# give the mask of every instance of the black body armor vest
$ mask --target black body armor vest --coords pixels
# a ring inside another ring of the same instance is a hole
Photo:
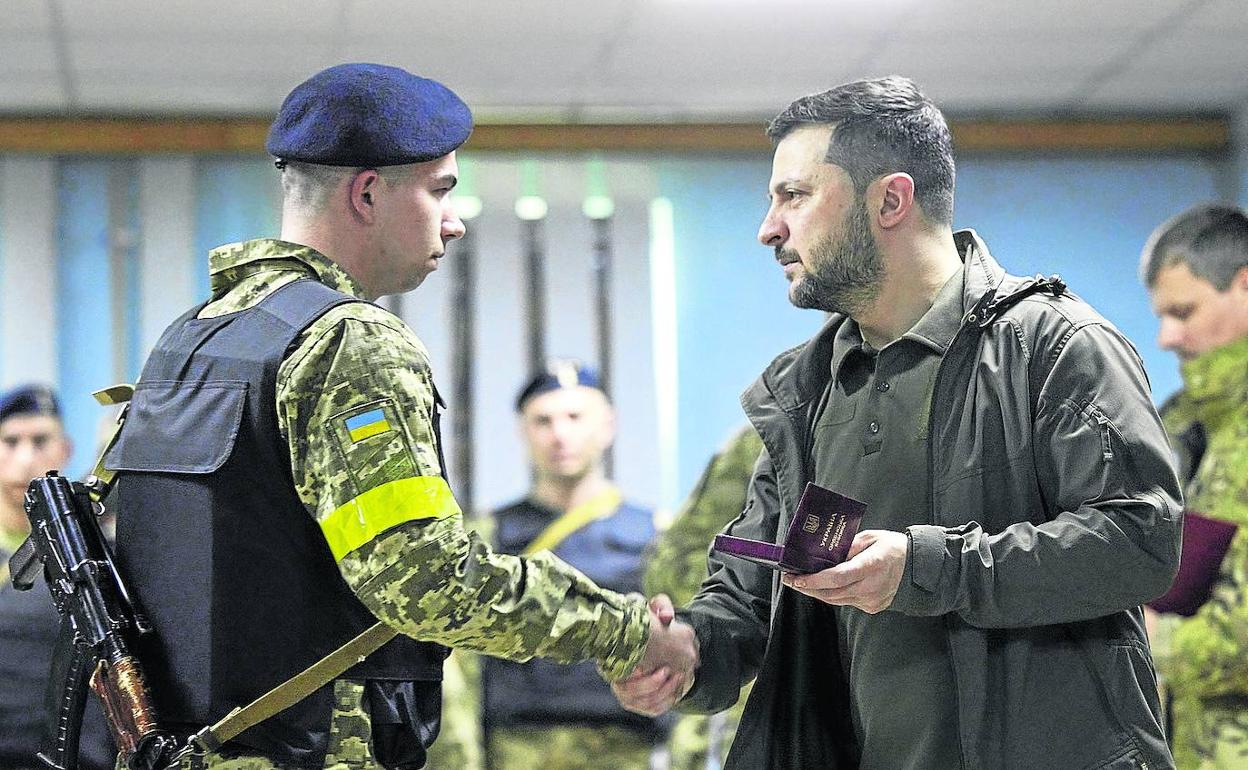
[[[355,299],[312,280],[299,280],[278,289],[252,308],[210,319],[195,319],[202,306],[192,309],[166,329],[147,361],[119,439],[105,460],[117,472],[114,501],[118,514],[117,553],[120,566],[156,631],[140,640],[137,650],[148,675],[162,723],[188,733],[213,722],[304,669],[376,622],[344,581],[318,525],[297,496],[276,411],[276,376],[281,362],[301,331],[332,307]],[[400,635],[342,676],[365,683],[375,756],[386,767],[420,768],[440,723],[443,647]],[[327,751],[334,699],[332,682],[292,707],[251,728],[226,745],[226,750],[262,755],[280,764],[321,768]]]
[[[629,729],[654,745],[663,741],[674,720],[669,714],[654,719],[625,711],[590,661],[566,665],[536,658],[522,663],[484,656],[480,660],[482,687],[482,717],[484,729],[550,727],[569,724],[596,727],[613,725]],[[652,512],[624,502],[609,518],[592,522],[571,534],[554,549],[555,554],[592,579],[599,586],[622,593],[641,592],[643,553],[655,534]],[[527,499],[495,512],[497,552],[511,554],[521,554],[558,514]]]

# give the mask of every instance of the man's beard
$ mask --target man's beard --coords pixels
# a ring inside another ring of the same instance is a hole
[[[830,233],[811,247],[804,265],[803,275],[790,287],[790,299],[794,306],[846,314],[852,317],[870,305],[878,296],[884,277],[884,266],[872,234],[864,202],[859,198],[846,217],[840,232]],[[777,246],[777,258],[789,262],[795,254]],[[789,260],[782,259],[788,251]]]

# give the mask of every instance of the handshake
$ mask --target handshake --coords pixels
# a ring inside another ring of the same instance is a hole
[[[611,683],[612,690],[623,707],[630,711],[652,717],[664,713],[683,697],[692,686],[696,669],[700,661],[698,640],[692,627],[676,619],[672,603],[666,595],[660,594],[649,601],[650,636],[642,659],[629,676]]]

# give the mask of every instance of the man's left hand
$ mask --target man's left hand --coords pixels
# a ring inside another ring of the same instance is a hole
[[[784,574],[781,579],[785,585],[828,604],[856,607],[870,614],[880,613],[891,605],[899,587],[907,559],[909,540],[905,533],[880,530],[865,530],[856,535],[846,561],[828,569],[807,575]]]

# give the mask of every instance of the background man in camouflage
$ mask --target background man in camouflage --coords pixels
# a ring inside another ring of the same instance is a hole
[[[690,602],[707,574],[707,553],[712,539],[743,512],[751,474],[763,447],[757,432],[748,425],[735,433],[726,444],[711,460],[694,489],[682,505],[671,525],[658,539],[646,566],[644,588],[647,595],[666,594],[677,606]],[[712,770],[721,767],[740,718],[742,701],[731,708],[715,715],[681,714],[674,726],[669,741],[672,770]],[[742,700],[748,691],[748,686],[742,690]]]
[[[1210,598],[1190,619],[1166,614],[1157,624],[1153,648],[1171,700],[1175,758],[1181,770],[1229,770],[1248,767],[1248,218],[1240,208],[1205,203],[1181,213],[1156,229],[1142,253],[1140,272],[1160,321],[1159,346],[1175,352],[1181,360],[1184,389],[1166,403],[1162,415],[1180,458],[1187,510],[1239,525]]]
[[[445,479],[438,436],[439,399],[423,344],[401,320],[366,300],[415,288],[437,267],[448,242],[464,233],[450,203],[457,172],[455,151],[472,130],[469,110],[450,89],[398,68],[352,63],[322,71],[291,91],[272,126],[267,146],[283,173],[282,237],[223,246],[209,254],[213,299],[173,323],[150,356],[107,467],[118,470],[118,556],[158,631],[142,652],[164,718],[177,729],[196,729],[285,679],[378,618],[404,634],[307,700],[247,731],[207,765],[255,767],[420,767],[438,728],[442,644],[520,660],[540,655],[566,662],[593,659],[607,679],[653,668],[663,659],[673,671],[693,668],[697,655],[689,628],[649,609],[644,601],[602,589],[547,552],[524,558],[500,555],[466,532]]]

